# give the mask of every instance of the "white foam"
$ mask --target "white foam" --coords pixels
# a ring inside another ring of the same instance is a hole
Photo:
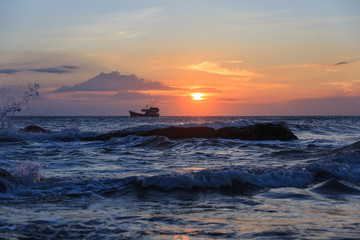
[[[24,185],[30,185],[36,183],[40,181],[40,174],[39,167],[40,169],[40,164],[35,162],[26,160],[25,162],[22,162],[16,166],[16,169],[15,176],[19,182],[20,183]]]

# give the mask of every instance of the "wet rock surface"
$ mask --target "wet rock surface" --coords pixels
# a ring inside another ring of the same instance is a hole
[[[34,133],[40,133],[44,134],[46,133],[50,133],[53,131],[47,130],[45,129],[35,125],[30,125],[26,127],[18,130],[21,132]]]
[[[241,127],[226,127],[218,129],[216,132],[217,137],[221,138],[230,139],[253,140],[253,141],[274,140],[280,140],[285,141],[298,139],[292,132],[290,129],[281,124],[267,123],[261,123],[263,124],[258,124]]]
[[[164,136],[170,139],[199,138],[214,138],[235,139],[255,141],[276,140],[286,141],[298,139],[291,130],[282,124],[268,123],[263,123],[241,127],[226,127],[215,130],[214,128],[206,127],[172,127],[156,129],[148,131],[135,131],[131,132],[127,131],[120,131],[102,134],[94,137],[90,137],[82,138],[83,141],[101,141],[108,140],[112,138],[123,137],[130,135],[147,136]]]

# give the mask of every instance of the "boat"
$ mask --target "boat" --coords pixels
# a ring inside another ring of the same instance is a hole
[[[153,107],[146,105],[146,107],[142,109],[141,108],[141,112],[145,112],[143,113],[138,113],[133,111],[129,111],[130,115],[130,117],[158,117],[160,116],[159,112],[159,108],[157,107]]]

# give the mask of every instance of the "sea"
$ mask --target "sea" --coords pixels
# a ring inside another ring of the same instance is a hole
[[[360,116],[305,116],[249,117],[243,116],[193,117],[181,117],[135,118],[114,116],[84,117],[64,117],[16,116],[7,118],[0,132],[0,168],[5,169],[15,177],[15,181],[7,183],[7,191],[0,194],[0,239],[215,239],[360,239]],[[162,136],[139,136],[131,135],[103,141],[82,141],[81,138],[122,130],[133,131],[148,130],[173,126],[183,127],[207,126],[217,129],[228,126],[246,126],[259,123],[279,123],[285,124],[300,139],[289,141],[246,141],[235,139],[211,139],[195,138],[172,140]],[[30,125],[36,125],[53,132],[49,133],[25,133],[18,130]]]

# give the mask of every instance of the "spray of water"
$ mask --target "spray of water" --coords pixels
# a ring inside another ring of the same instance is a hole
[[[26,160],[26,161],[21,163],[16,166],[16,170],[15,175],[18,180],[21,184],[28,185],[34,184],[40,181],[40,170],[39,172],[40,164],[35,162],[34,162]]]
[[[37,100],[42,99],[39,93],[40,85],[37,83],[28,84],[24,89],[24,87],[4,87],[0,89],[0,99],[2,103],[0,107],[0,129],[7,129],[11,128],[11,123],[10,118],[18,112],[29,109]]]

